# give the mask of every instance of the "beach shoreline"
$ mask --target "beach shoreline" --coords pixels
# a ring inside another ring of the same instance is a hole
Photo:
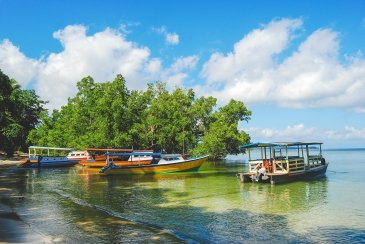
[[[19,194],[15,184],[14,183],[15,179],[10,176],[12,176],[10,172],[12,168],[14,168],[21,162],[21,158],[11,158],[9,159],[0,159],[0,243],[52,243],[53,241],[49,238],[41,234],[36,232],[31,226],[24,221],[20,215],[16,212],[15,207],[17,202],[21,201],[25,198]]]
[[[10,159],[0,159],[0,167],[4,168],[18,165],[20,162],[21,164],[21,159],[17,158],[12,158]]]

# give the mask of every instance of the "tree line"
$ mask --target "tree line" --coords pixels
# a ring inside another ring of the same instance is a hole
[[[8,155],[13,155],[14,150],[25,150],[27,146],[26,140],[29,133],[32,129],[34,129],[39,122],[40,114],[46,109],[42,108],[45,104],[35,92],[34,90],[23,90],[17,82],[13,79],[11,79],[0,70],[0,150],[4,151]]]
[[[240,145],[249,142],[250,138],[248,134],[238,130],[238,121],[249,121],[251,113],[242,102],[233,100],[224,106],[216,109],[217,99],[213,97],[196,97],[192,89],[177,88],[172,91],[168,91],[164,82],[149,83],[147,89],[143,91],[127,89],[125,78],[118,74],[112,82],[96,83],[90,75],[77,83],[77,94],[73,97],[68,99],[68,103],[59,109],[50,112],[43,108],[45,104],[32,90],[22,90],[18,88],[18,92],[27,94],[34,99],[26,99],[33,106],[25,107],[10,117],[21,119],[28,111],[32,112],[34,123],[27,119],[29,123],[21,129],[23,137],[18,137],[11,145],[22,148],[27,145],[33,145],[63,147],[82,149],[90,147],[99,148],[120,148],[149,149],[171,153],[209,154],[213,159],[223,158],[228,154],[238,154]],[[6,131],[11,131],[12,124],[8,122],[1,131],[1,137],[10,134]],[[10,147],[8,143],[13,137],[9,137],[7,143],[1,143],[0,148]],[[15,81],[9,80],[11,86],[16,87]],[[3,104],[1,106],[1,114],[3,114]]]

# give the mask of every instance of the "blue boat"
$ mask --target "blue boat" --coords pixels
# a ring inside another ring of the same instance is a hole
[[[242,182],[271,182],[272,184],[277,183],[302,180],[324,176],[326,172],[329,163],[325,159],[322,154],[322,142],[278,142],[276,143],[254,143],[241,146],[240,150],[248,153],[248,162],[249,168],[248,172],[236,174]]]
[[[30,146],[28,152],[28,158],[19,165],[21,167],[31,168],[48,167],[65,167],[72,166],[78,163],[80,160],[71,159],[67,158],[67,152],[74,150],[71,148],[66,148],[48,147],[34,146]]]

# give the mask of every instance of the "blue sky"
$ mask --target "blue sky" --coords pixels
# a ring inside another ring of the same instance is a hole
[[[147,83],[159,80],[165,81],[170,89],[176,87],[193,88],[198,96],[213,96],[218,98],[220,105],[224,105],[232,98],[243,101],[253,113],[250,123],[240,123],[240,128],[248,132],[254,141],[291,141],[308,140],[323,141],[328,148],[345,147],[365,147],[365,1],[360,0],[346,1],[156,1],[152,0],[138,1],[72,1],[66,0],[42,1],[0,0],[0,69],[9,76],[15,79],[25,88],[32,88],[44,99],[49,101],[48,108],[58,108],[67,103],[67,98],[76,94],[76,82],[89,74],[98,82],[112,80],[118,72],[125,76],[129,89],[144,89]]]

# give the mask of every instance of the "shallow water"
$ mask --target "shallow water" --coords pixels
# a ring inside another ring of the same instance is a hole
[[[0,174],[11,180],[21,198],[13,200],[14,208],[22,220],[36,232],[51,239],[55,242],[81,242],[98,243],[121,242],[210,242],[217,243],[240,242],[293,242],[297,243],[330,242],[365,242],[365,180],[362,173],[365,169],[365,151],[325,151],[324,155],[330,163],[325,177],[317,180],[276,185],[253,183],[240,183],[234,173],[247,170],[243,158],[233,161],[206,162],[198,172],[170,174],[127,176],[99,176],[97,170],[84,170],[77,167],[52,169],[10,169]]]

